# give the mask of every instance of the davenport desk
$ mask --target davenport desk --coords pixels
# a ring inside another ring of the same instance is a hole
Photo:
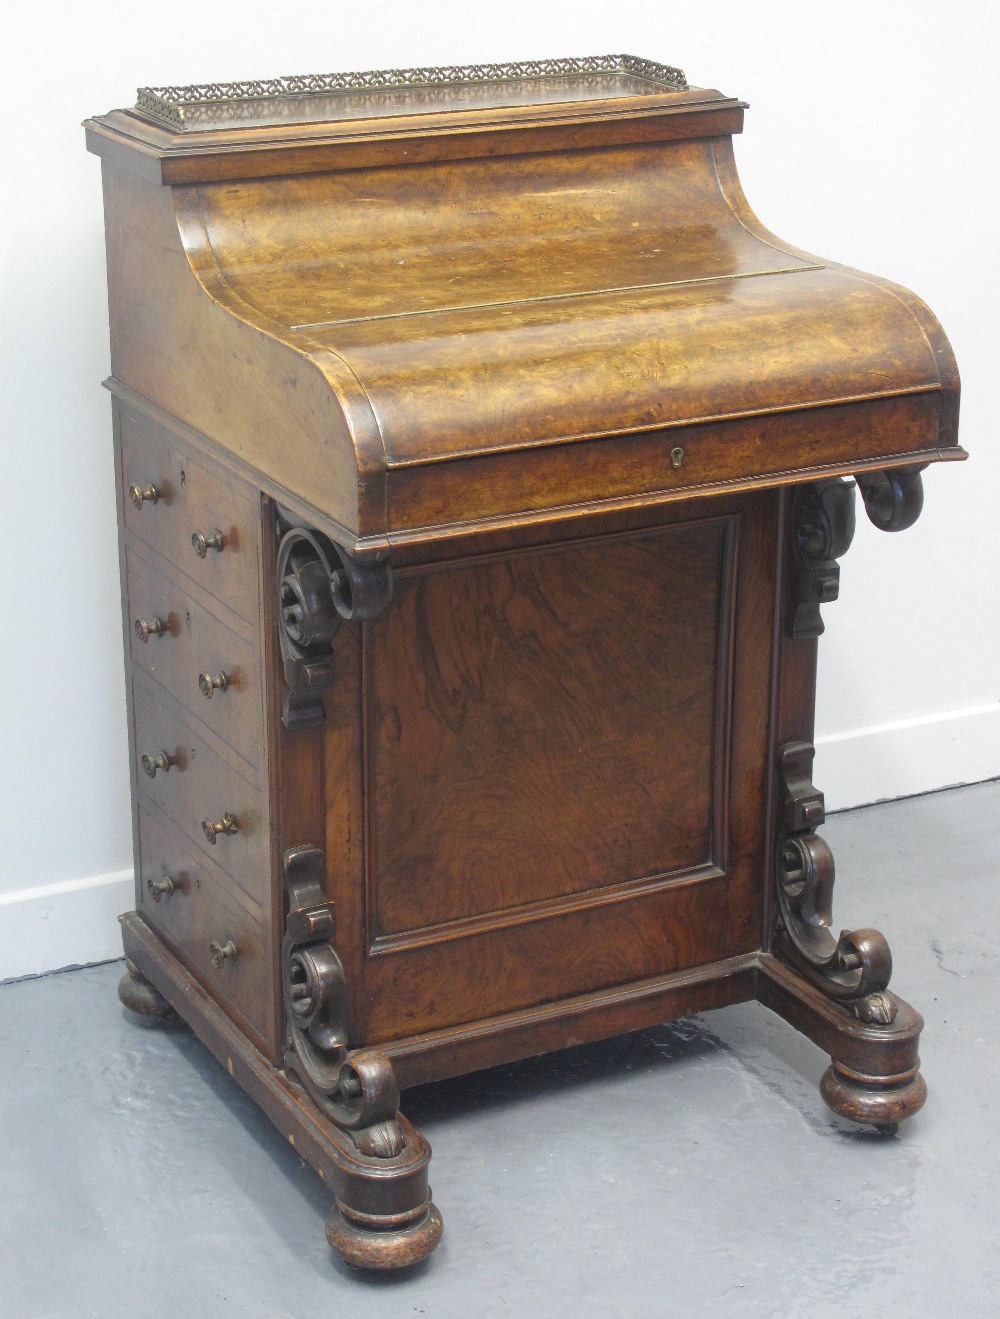
[[[811,780],[816,646],[854,528],[856,488],[877,527],[900,531],[920,514],[922,468],[965,455],[957,446],[958,375],[948,342],[928,308],[904,289],[796,250],[763,229],[741,193],[731,149],[745,106],[648,60],[619,56],[461,69],[426,69],[141,91],[136,108],[87,121],[88,144],[103,160],[136,857],[136,911],[123,917],[126,1006],[153,1019],[179,1013],[327,1182],[335,1198],[326,1235],[350,1264],[388,1269],[430,1253],[442,1229],[428,1186],[429,1146],[399,1112],[400,1088],[755,998],[830,1054],[822,1097],[839,1114],[889,1130],[923,1104],[918,1014],[890,991],[891,953],[877,930],[831,932],[834,861],[820,834],[824,799]]]

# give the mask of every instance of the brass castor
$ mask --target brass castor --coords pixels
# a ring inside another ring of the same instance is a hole
[[[430,1200],[417,1211],[393,1216],[374,1216],[353,1211],[338,1201],[331,1210],[325,1224],[326,1237],[333,1251],[352,1268],[380,1270],[399,1269],[414,1265],[429,1256],[439,1243],[443,1232],[443,1220],[437,1208]]]
[[[176,1027],[183,1024],[182,1020],[168,1002],[140,972],[131,961],[126,960],[126,970],[118,985],[118,996],[123,1006],[133,1013],[140,1024],[152,1027]]]
[[[872,1125],[883,1135],[895,1135],[900,1123],[922,1109],[927,1097],[927,1084],[917,1069],[900,1077],[868,1077],[852,1072],[833,1060],[821,1079],[820,1092],[825,1102],[835,1113],[852,1121]]]

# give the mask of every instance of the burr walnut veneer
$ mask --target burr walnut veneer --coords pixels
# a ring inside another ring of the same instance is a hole
[[[791,248],[761,227],[739,189],[731,147],[745,107],[717,92],[689,88],[679,71],[627,56],[512,66],[349,75],[141,92],[137,108],[87,121],[88,144],[103,160],[136,854],[136,911],[123,917],[126,1005],[154,1019],[178,1012],[332,1187],[329,1241],[352,1265],[405,1266],[432,1251],[442,1227],[428,1188],[429,1147],[399,1113],[399,1088],[756,997],[832,1055],[822,1094],[836,1112],[887,1130],[921,1106],[917,1014],[887,989],[892,960],[877,930],[830,933],[833,860],[819,833],[824,801],[811,776],[816,642],[853,529],[856,485],[875,524],[901,530],[920,513],[922,468],[964,455],[956,441],[958,378],[948,343],[930,312],[908,291]]]

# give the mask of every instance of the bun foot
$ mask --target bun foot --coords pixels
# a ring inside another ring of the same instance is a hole
[[[338,1201],[328,1215],[325,1227],[326,1237],[333,1251],[352,1268],[378,1270],[401,1269],[417,1263],[429,1256],[439,1243],[443,1232],[443,1222],[439,1211],[431,1201],[419,1209],[419,1218],[412,1215],[380,1216],[356,1213]]]
[[[118,985],[118,996],[123,1006],[133,1013],[141,1024],[156,1027],[174,1026],[181,1024],[181,1019],[167,1001],[141,973],[131,961],[126,960],[126,970]]]
[[[855,1122],[873,1125],[881,1134],[894,1135],[901,1121],[910,1117],[922,1108],[927,1096],[927,1085],[918,1070],[891,1083],[884,1077],[867,1077],[847,1071],[834,1060],[821,1079],[820,1092],[827,1105],[837,1114]]]

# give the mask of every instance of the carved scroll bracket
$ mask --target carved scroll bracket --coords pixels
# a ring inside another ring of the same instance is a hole
[[[863,1021],[890,1025],[896,1014],[895,1000],[886,992],[892,971],[892,957],[886,939],[876,930],[842,931],[838,939],[830,932],[835,868],[832,852],[826,842],[813,830],[826,818],[823,797],[810,781],[814,747],[804,742],[791,742],[781,748],[779,769],[784,799],[783,828],[777,853],[776,886],[780,919],[779,944],[791,962],[817,986]]]
[[[796,492],[792,510],[792,562],[789,631],[795,639],[818,637],[825,629],[819,606],[838,599],[840,571],[837,561],[851,546],[855,530],[855,487],[849,479],[835,478],[802,486]],[[915,523],[923,508],[922,466],[859,473],[856,478],[869,519],[878,529],[891,532],[906,530]]]
[[[825,630],[819,607],[838,598],[840,571],[837,561],[850,547],[855,531],[854,483],[840,477],[801,486],[796,492],[792,510],[792,561],[789,630],[795,639],[818,637]]]
[[[379,1158],[395,1157],[403,1150],[404,1136],[398,1120],[399,1089],[390,1059],[375,1051],[347,1051],[347,988],[343,968],[332,944],[336,928],[334,911],[325,894],[325,855],[314,845],[289,848],[284,854],[283,867],[289,905],[283,949],[284,997],[289,1037],[284,1066],[299,1079],[325,1117],[342,1130],[349,1131],[360,1153]]]
[[[279,522],[280,539],[276,577],[278,593],[279,639],[286,686],[282,715],[283,725],[291,730],[320,724],[325,716],[321,692],[332,685],[334,674],[330,645],[342,621],[359,621],[376,617],[388,606],[392,592],[392,573],[389,561],[361,562],[322,533],[283,516]]]

